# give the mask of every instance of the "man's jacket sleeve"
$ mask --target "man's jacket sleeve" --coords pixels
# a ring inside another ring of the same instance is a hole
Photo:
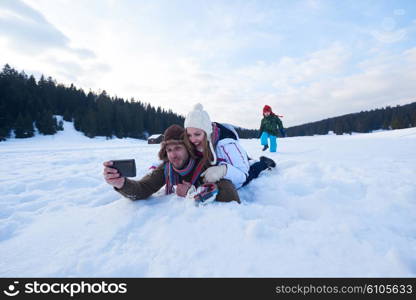
[[[161,188],[162,188],[165,183],[164,172],[164,163],[154,170],[149,174],[145,176],[141,179],[137,181],[132,180],[126,178],[125,183],[121,189],[113,188],[122,195],[132,200],[139,200],[146,199]]]

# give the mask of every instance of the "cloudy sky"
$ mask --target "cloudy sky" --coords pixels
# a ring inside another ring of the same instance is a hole
[[[104,90],[109,94],[127,99],[134,98],[185,115],[196,102],[202,103],[213,121],[226,122],[248,128],[258,128],[261,118],[261,108],[268,103],[275,112],[282,115],[285,127],[292,126],[348,113],[416,101],[416,0],[337,1],[333,0],[260,0],[256,1],[176,0],[0,0],[0,65],[8,64],[29,74],[50,76],[62,83],[97,92]]]

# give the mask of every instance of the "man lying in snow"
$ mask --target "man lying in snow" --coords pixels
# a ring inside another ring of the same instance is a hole
[[[164,133],[164,140],[161,144],[161,148],[159,152],[159,158],[164,162],[149,174],[137,181],[131,180],[121,176],[115,168],[111,168],[112,161],[104,162],[104,177],[106,182],[114,187],[115,190],[124,196],[134,200],[146,199],[165,185],[166,194],[176,193],[179,197],[187,197],[193,199],[197,202],[202,202],[207,198],[215,199],[216,201],[225,202],[236,201],[240,203],[239,195],[230,180],[222,179],[215,183],[203,183],[201,176],[206,167],[200,159],[191,157],[189,150],[185,146],[183,139],[185,132],[184,128],[178,125],[171,125]],[[216,197],[206,197],[217,193]]]

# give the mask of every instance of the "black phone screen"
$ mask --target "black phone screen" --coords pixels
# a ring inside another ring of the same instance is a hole
[[[135,177],[136,175],[136,171],[135,160],[133,159],[128,159],[124,160],[113,160],[113,165],[110,167],[117,169],[120,174],[121,177]]]

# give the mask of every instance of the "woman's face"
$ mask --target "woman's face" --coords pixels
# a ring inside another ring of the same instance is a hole
[[[268,111],[264,113],[265,116],[269,116],[270,114],[270,112]]]
[[[189,127],[186,130],[187,135],[190,142],[195,146],[198,151],[203,151],[204,147],[205,133],[203,130],[197,128]]]

